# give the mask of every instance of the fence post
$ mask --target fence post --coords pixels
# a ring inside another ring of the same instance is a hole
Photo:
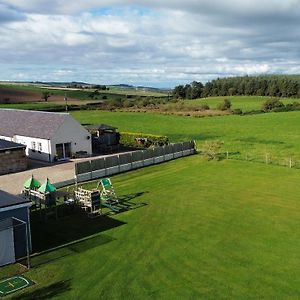
[[[104,157],[104,166],[105,172],[105,176],[107,176],[107,172],[106,161],[106,157]]]
[[[141,150],[142,158],[142,165],[144,168],[144,159],[145,161],[144,157],[145,155],[144,154],[144,150]]]
[[[292,168],[292,158],[290,157],[289,163],[289,167]]]
[[[266,152],[265,159],[266,164],[268,164],[268,154]]]
[[[229,159],[229,153],[230,152],[226,151],[226,158]]]
[[[90,175],[92,181],[92,162],[93,161],[89,160],[90,168]]]

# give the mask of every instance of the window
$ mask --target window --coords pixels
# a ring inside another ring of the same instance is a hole
[[[38,144],[38,151],[41,152],[42,150],[42,143],[40,141]]]

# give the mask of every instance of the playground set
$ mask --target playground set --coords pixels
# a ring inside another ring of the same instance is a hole
[[[50,181],[48,177],[45,182],[41,185],[39,181],[32,176],[24,184],[24,188],[22,191],[22,196],[29,199],[33,202],[32,209],[39,209],[41,216],[42,214],[42,208],[45,208],[44,214],[45,220],[48,216],[53,215],[57,218],[57,209],[56,202],[57,192],[55,188]]]
[[[22,191],[22,196],[29,199],[33,202],[32,209],[33,210],[39,209],[41,217],[43,215],[46,221],[48,216],[52,215],[56,218],[58,217],[57,208],[57,202],[60,197],[64,198],[64,204],[68,206],[73,206],[77,205],[87,212],[89,217],[95,217],[103,214],[103,209],[107,208],[111,211],[117,213],[124,208],[119,201],[111,181],[110,178],[104,178],[100,180],[96,188],[92,190],[86,190],[81,187],[75,186],[75,190],[73,192],[65,191],[66,192],[57,191],[48,178],[46,179],[45,183],[41,185],[39,181],[32,175],[24,184],[24,187]]]
[[[103,207],[109,208],[112,212],[119,212],[122,208],[110,179],[108,178],[104,178],[99,181],[96,189],[92,190],[92,191],[84,189],[78,186],[74,192],[74,198],[75,202],[82,206],[84,210],[89,211],[89,216],[92,217],[103,214]],[[99,187],[102,187],[100,192]]]

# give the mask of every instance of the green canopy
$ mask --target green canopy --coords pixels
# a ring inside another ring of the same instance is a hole
[[[46,182],[38,189],[38,191],[45,194],[48,193],[55,192],[56,190],[56,189],[50,182],[48,178],[47,178]]]
[[[38,189],[41,185],[39,181],[33,177],[33,174],[24,184],[24,188],[31,189]]]

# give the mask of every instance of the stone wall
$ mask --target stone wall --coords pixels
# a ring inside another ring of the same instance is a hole
[[[27,169],[27,158],[25,153],[25,149],[16,149],[12,150],[0,151],[0,175],[16,172],[22,171]]]

